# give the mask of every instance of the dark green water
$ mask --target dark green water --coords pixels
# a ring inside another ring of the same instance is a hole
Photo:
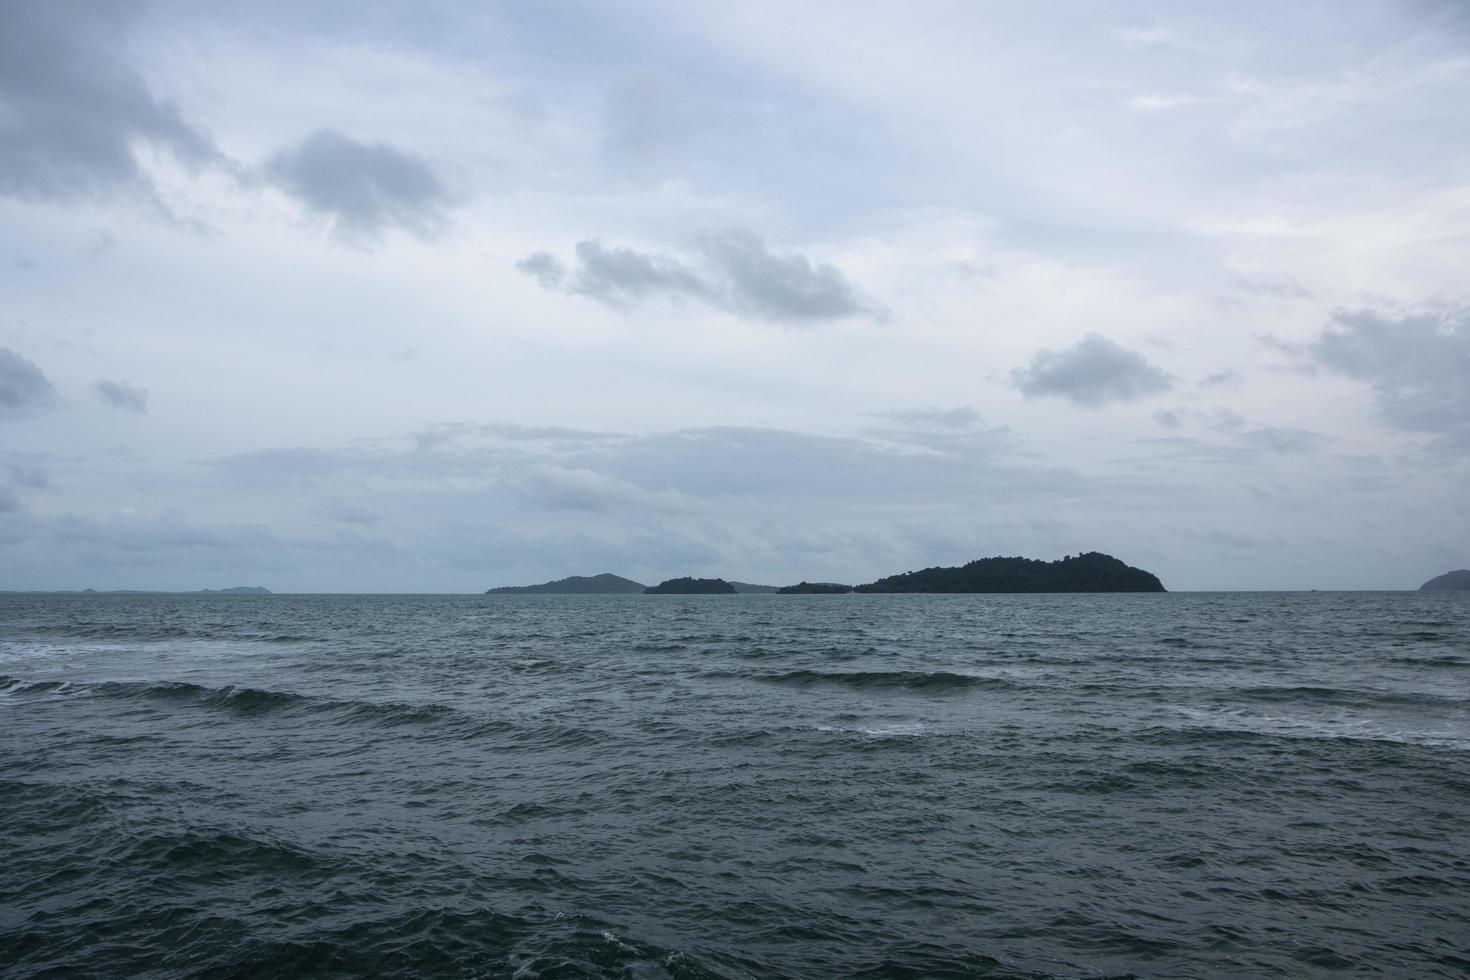
[[[1470,594],[1319,594],[1057,596],[409,597],[6,596],[0,607],[0,976],[1008,977],[1465,976],[1470,969]]]

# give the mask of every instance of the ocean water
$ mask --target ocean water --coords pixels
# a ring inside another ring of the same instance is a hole
[[[1023,596],[423,597],[0,596],[0,976],[993,977],[1465,976],[1470,973],[1470,594],[1314,593]]]

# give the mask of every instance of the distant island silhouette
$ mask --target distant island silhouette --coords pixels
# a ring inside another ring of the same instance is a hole
[[[956,567],[936,567],[887,577],[867,585],[856,586],[854,591],[861,593],[1026,593],[1051,592],[1166,592],[1158,578],[1151,573],[1128,565],[1111,556],[1095,551],[1049,562],[1018,557],[997,557],[981,559]]]
[[[536,585],[489,588],[485,594],[494,595],[525,594],[642,594],[648,586],[641,583],[609,573],[603,573],[592,576],[574,576]]]
[[[794,594],[842,594],[854,592],[854,586],[836,583],[822,582],[814,583],[803,581],[795,585],[783,587],[777,590],[779,594],[789,595]]]
[[[1458,569],[1438,576],[1421,585],[1419,591],[1470,591],[1470,569]]]
[[[681,595],[738,594],[733,584],[722,579],[710,579],[681,577],[668,580],[647,588],[644,593],[652,595],[675,594]]]
[[[804,582],[779,588],[714,578],[677,577],[649,586],[609,573],[589,577],[575,576],[537,585],[496,587],[486,592],[491,595],[532,594],[670,594],[694,595],[770,593],[785,594],[911,593],[1165,592],[1164,586],[1156,576],[1103,553],[1091,552],[1050,561],[1013,557],[983,558],[957,567],[933,567],[890,576],[857,586],[828,582]],[[1470,576],[1470,572],[1456,572],[1442,578],[1458,575]],[[1434,588],[1467,588],[1453,585]]]

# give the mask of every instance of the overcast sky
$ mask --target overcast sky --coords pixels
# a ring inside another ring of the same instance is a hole
[[[1157,573],[1170,589],[1407,588],[1470,561],[1470,14],[1461,2],[1062,3],[257,3],[0,1],[0,588],[197,588],[259,583],[277,591],[468,591],[608,570],[649,582],[684,574],[766,582],[853,580],[998,554],[1048,558],[1099,549]]]

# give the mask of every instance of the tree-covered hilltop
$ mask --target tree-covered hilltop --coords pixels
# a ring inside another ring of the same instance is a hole
[[[1426,582],[1420,587],[1420,591],[1470,591],[1470,570],[1460,569],[1445,573]]]
[[[795,594],[842,594],[854,592],[854,586],[836,583],[820,582],[814,583],[803,581],[795,585],[782,587],[777,592],[784,595]]]
[[[645,588],[645,594],[680,594],[684,595],[707,594],[737,594],[736,588],[724,579],[708,579],[684,577],[665,580],[658,585]]]
[[[1017,557],[997,557],[980,559],[958,567],[937,567],[891,576],[854,588],[859,593],[1026,593],[1051,592],[1165,592],[1158,578],[1149,572],[1130,566],[1108,555],[1093,552],[1049,562]]]
[[[526,586],[511,586],[491,588],[484,594],[495,595],[522,594],[641,594],[646,590],[646,585],[609,573],[603,573],[592,576],[574,576],[542,584]]]

